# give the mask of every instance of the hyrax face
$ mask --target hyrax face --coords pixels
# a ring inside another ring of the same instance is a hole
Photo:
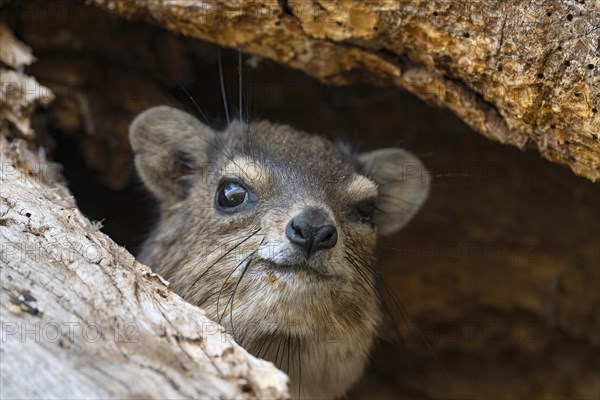
[[[215,132],[188,114],[168,107],[155,107],[141,114],[132,124],[130,134],[137,170],[143,181],[161,203],[161,219],[155,231],[145,244],[141,259],[171,282],[173,290],[189,301],[205,309],[210,317],[220,322],[250,351],[273,362],[290,374],[292,393],[299,397],[333,397],[342,395],[361,374],[374,338],[380,315],[373,264],[373,254],[377,236],[395,232],[414,215],[427,196],[429,175],[414,156],[400,149],[388,149],[354,155],[323,138],[266,122],[232,125],[224,132]]]

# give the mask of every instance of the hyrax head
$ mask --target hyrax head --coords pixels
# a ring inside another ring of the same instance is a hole
[[[170,281],[175,292],[206,310],[210,317],[224,323],[249,350],[259,354],[263,338],[276,343],[278,336],[304,343],[303,348],[316,341],[334,340],[338,345],[351,344],[356,367],[350,375],[360,374],[380,316],[373,270],[373,254],[377,235],[388,235],[398,230],[414,215],[427,196],[429,177],[420,161],[404,150],[388,149],[356,154],[321,137],[310,135],[287,126],[265,122],[232,124],[223,132],[215,132],[190,115],[169,107],[151,108],[138,116],[131,126],[130,135],[137,170],[144,183],[161,203],[161,219],[155,231],[146,243],[141,258]],[[261,355],[282,366],[267,349]]]

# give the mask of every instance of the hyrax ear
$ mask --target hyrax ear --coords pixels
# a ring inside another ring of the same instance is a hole
[[[186,196],[193,177],[193,171],[199,169],[209,161],[208,155],[215,138],[215,132],[201,123],[194,117],[182,111],[166,106],[159,106],[148,109],[137,116],[130,126],[129,136],[134,154],[135,165],[139,175],[150,191],[162,202],[167,205],[180,201]]]
[[[376,182],[379,187],[378,197],[376,203],[378,210],[375,220],[380,235],[389,235],[399,230],[413,217],[424,202],[429,191],[430,177],[425,167],[419,159],[405,150],[389,148],[360,154],[358,158],[363,173]]]

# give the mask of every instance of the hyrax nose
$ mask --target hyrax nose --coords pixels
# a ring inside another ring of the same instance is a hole
[[[337,242],[337,230],[323,209],[310,208],[304,211],[290,220],[286,227],[285,233],[290,242],[302,248],[308,257],[318,250],[325,250],[333,248]]]

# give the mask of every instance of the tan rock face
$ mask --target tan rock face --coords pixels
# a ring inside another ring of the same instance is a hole
[[[367,2],[351,1],[332,2],[315,0],[288,1],[283,9],[277,1],[188,1],[180,2],[95,0],[97,4],[125,16],[143,16],[173,30],[198,38],[263,56],[304,71],[328,83],[343,84],[361,81],[402,87],[431,103],[449,108],[470,126],[488,138],[520,148],[535,147],[549,160],[570,166],[575,173],[595,181],[600,178],[600,95],[599,36],[600,6],[598,2],[520,1],[437,2],[380,0]]]

